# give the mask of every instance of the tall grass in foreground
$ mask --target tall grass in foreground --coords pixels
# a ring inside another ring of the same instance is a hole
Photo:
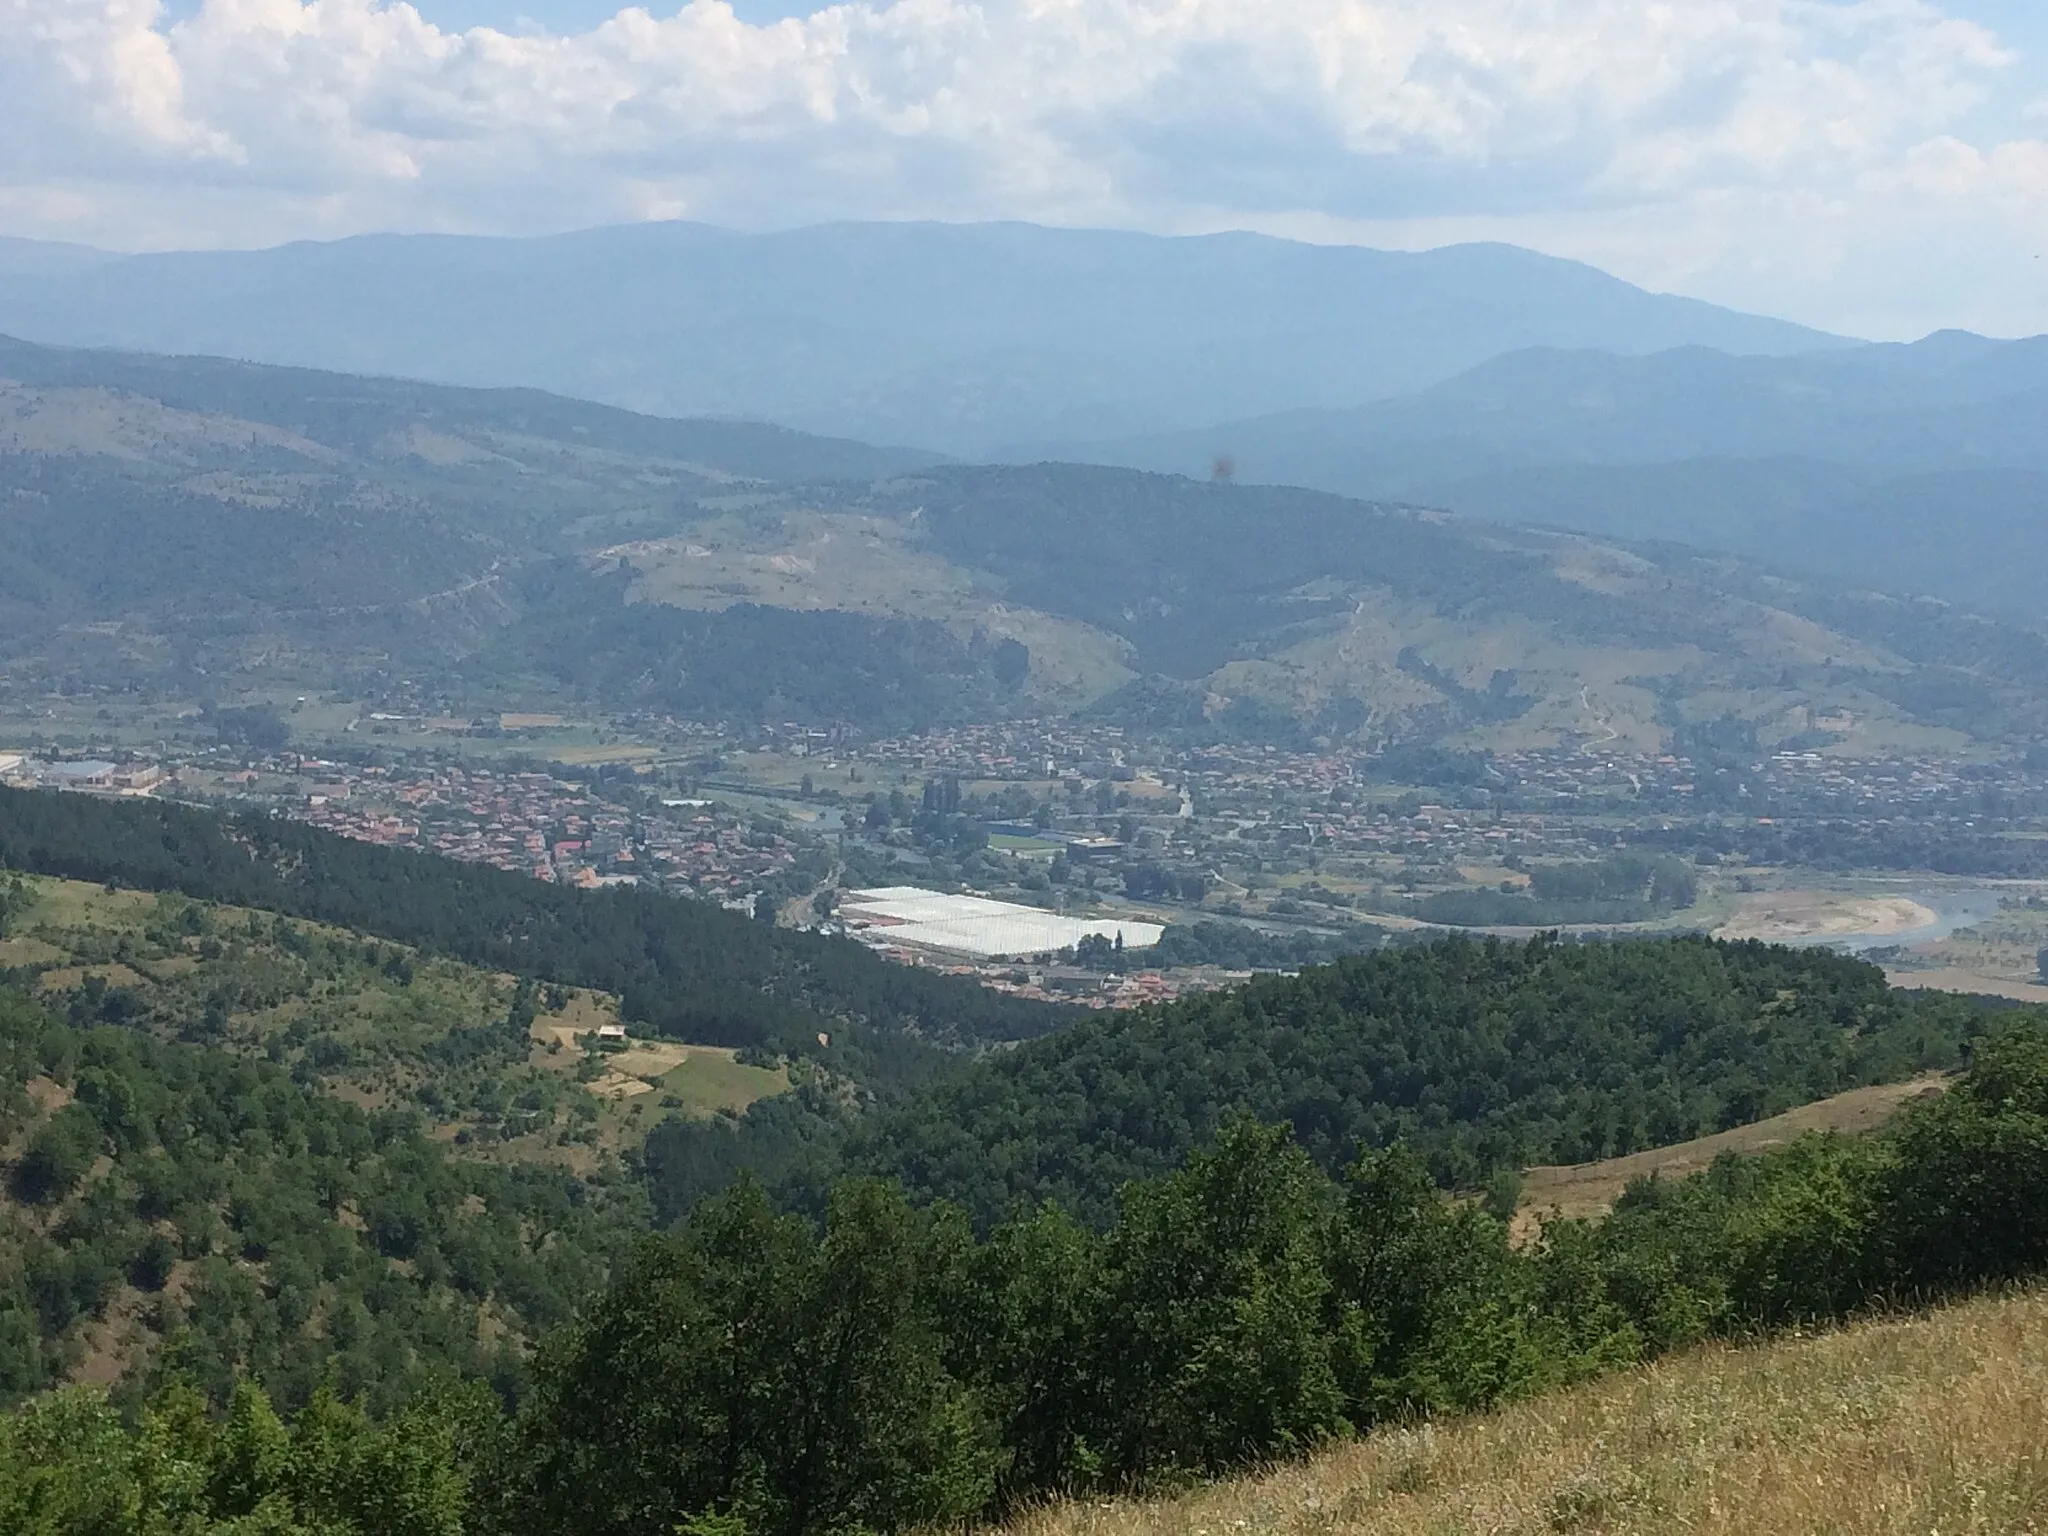
[[[2048,1293],[2039,1290],[1752,1348],[1709,1347],[1478,1418],[1377,1434],[1293,1466],[1159,1502],[1090,1502],[1049,1507],[1010,1524],[1006,1536],[1465,1536],[1574,1532],[1757,1536],[1959,1536],[2048,1531]]]

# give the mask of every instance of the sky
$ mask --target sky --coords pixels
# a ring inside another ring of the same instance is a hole
[[[1872,338],[1907,338],[1952,325],[2000,335],[2048,333],[2048,0],[878,0],[813,8],[802,0],[658,0],[646,9],[568,0],[0,0],[0,233],[130,250],[261,245],[387,230],[525,234],[660,217],[768,229],[836,219],[1015,219],[1184,234],[1243,228],[1302,239],[1414,249],[1496,239],[1584,260],[1644,285]]]

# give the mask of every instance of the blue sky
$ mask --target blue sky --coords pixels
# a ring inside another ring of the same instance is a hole
[[[806,0],[732,0],[735,16],[665,0],[611,28],[614,0],[241,0],[171,0],[156,14],[130,0],[6,0],[0,48],[0,234],[78,240],[124,249],[263,244],[391,229],[516,234],[673,216],[759,229],[837,218],[1019,219],[1176,232],[1244,228],[1297,238],[1411,248],[1496,239],[1579,258],[1646,285],[1863,335],[1908,337],[1947,324],[2010,335],[2048,328],[2048,0],[917,0],[853,3],[786,29],[763,24],[811,12]]]

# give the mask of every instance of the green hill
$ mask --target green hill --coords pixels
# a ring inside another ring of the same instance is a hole
[[[1454,735],[1490,745],[1590,741],[1651,747],[1676,729],[1734,713],[1770,742],[1808,733],[1813,715],[1836,715],[1851,745],[2023,738],[2047,717],[2036,681],[2048,653],[2039,634],[1934,604],[1849,591],[1686,549],[1499,526],[1286,487],[1239,486],[1075,465],[940,467],[884,489],[868,503],[914,520],[925,546],[970,569],[999,574],[1006,596],[1115,634],[1148,684],[1099,707],[1163,725],[1213,730],[1283,720],[1334,736]]]
[[[2038,1305],[1962,1309],[1923,1324],[1937,1358],[1902,1323],[1789,1345],[1786,1370],[1696,1348],[1852,1324],[1911,1295],[1923,1304],[2036,1277],[2048,1263],[2048,1037],[2028,1026],[1985,1040],[1955,1086],[1862,1141],[1815,1138],[1674,1182],[1636,1184],[1602,1221],[1554,1223],[1522,1246],[1480,1205],[1444,1199],[1406,1153],[1365,1154],[1334,1182],[1280,1131],[1240,1120],[1174,1171],[1123,1190],[1113,1224],[1098,1233],[1047,1207],[977,1236],[956,1211],[917,1209],[884,1183],[843,1183],[820,1224],[774,1211],[755,1187],[708,1204],[674,1233],[646,1242],[542,1353],[516,1413],[446,1382],[416,1391],[384,1425],[320,1390],[287,1423],[248,1381],[210,1418],[204,1396],[171,1381],[128,1426],[90,1391],[42,1397],[0,1423],[0,1514],[18,1531],[221,1529],[258,1514],[273,1528],[447,1536],[543,1529],[640,1536],[679,1528],[808,1536],[1004,1521],[1063,1531],[1076,1517],[1052,1501],[1086,1497],[1089,1523],[1166,1523],[1230,1506],[1228,1489],[1188,1494],[1191,1483],[1267,1468],[1254,1492],[1262,1528],[1315,1529],[1366,1517],[1391,1529],[1441,1529],[1445,1508],[1488,1511],[1503,1529],[1923,1529],[1934,1518],[1968,1528],[2022,1531],[2043,1505],[2032,1469]],[[147,1150],[194,1116],[151,1099],[145,1075],[85,1076],[15,1168],[31,1195],[107,1138],[129,1133]],[[133,1199],[118,1162],[83,1173],[102,1219],[122,1217]],[[1104,1499],[1180,1493],[1157,1517]],[[331,1158],[317,1169],[324,1188],[355,1188]],[[1855,1465],[1864,1502],[1848,1513],[1844,1462]]]
[[[579,892],[266,822],[80,796],[0,794],[0,1106],[0,1393],[24,1403],[0,1422],[0,1525],[24,1531],[274,1528],[430,1536],[534,1530],[819,1536],[1012,1518],[1059,1495],[1175,1489],[1404,1424],[1481,1412],[1722,1341],[1851,1322],[1878,1308],[2037,1277],[2048,1264],[2048,1041],[2036,1014],[1888,988],[1876,968],[1834,954],[1690,939],[1597,944],[1445,942],[1370,955],[1163,1007],[1080,1019],[665,898]],[[1597,1219],[1528,1222],[1514,1169],[1634,1150],[1930,1068],[1956,1068],[1952,1084],[1860,1138],[1813,1137],[1627,1187]],[[1686,1507],[1676,1470],[1609,1487],[1600,1470],[1547,1517],[1596,1526]],[[614,1056],[581,1048],[590,1022],[621,1016],[640,1038]],[[765,1167],[795,1207],[731,1175]],[[713,1032],[747,1051],[693,1056]]]
[[[2048,643],[2031,631],[1945,607],[1784,578],[1766,568],[1684,549],[1493,525],[1291,488],[1225,484],[1115,469],[1053,464],[1020,467],[942,466],[878,483],[769,494],[742,512],[709,507],[688,529],[609,550],[598,561],[630,602],[619,611],[592,579],[568,601],[568,622],[535,614],[477,657],[496,686],[538,672],[602,698],[629,681],[634,704],[686,712],[704,707],[717,650],[665,607],[718,615],[733,635],[781,611],[785,650],[802,655],[807,631],[835,609],[880,627],[851,652],[928,719],[1074,708],[1156,732],[1367,744],[1430,737],[1499,748],[1597,742],[1626,750],[1664,747],[1685,729],[1733,723],[1766,746],[1822,738],[1873,752],[2024,740],[2048,723]],[[958,643],[917,668],[903,625],[941,625]],[[889,690],[865,682],[843,694],[893,724]],[[1021,672],[1003,686],[992,648],[978,665],[974,647],[1009,641]]]
[[[257,1376],[285,1403],[304,1402],[324,1379],[385,1409],[425,1382],[456,1371],[517,1391],[531,1344],[569,1318],[645,1226],[645,1198],[613,1169],[583,1176],[555,1163],[456,1156],[408,1114],[365,1109],[312,1086],[264,1056],[157,1038],[134,1024],[72,1023],[19,993],[0,995],[0,1134],[9,1166],[0,1222],[0,1393],[11,1399],[63,1380],[116,1384],[131,1397],[175,1374],[223,1400],[239,1375]]]
[[[2048,653],[2039,634],[1941,605],[1846,590],[1731,558],[1582,534],[1531,531],[1284,487],[1227,484],[1088,466],[971,467],[743,423],[663,420],[528,392],[468,390],[198,359],[1,346],[0,491],[12,511],[0,525],[0,701],[26,730],[50,693],[113,700],[155,739],[194,731],[181,712],[196,704],[425,694],[458,718],[509,710],[846,725],[877,732],[1082,709],[1154,731],[1371,745],[1422,737],[1504,747],[1596,742],[1643,750],[1731,718],[1762,745],[1835,739],[1866,752],[2031,741],[2048,729]]]
[[[1364,1146],[1408,1145],[1444,1186],[1475,1190],[1503,1171],[1613,1157],[1747,1124],[1844,1090],[1952,1067],[1991,1019],[1979,1006],[1954,997],[1889,989],[1879,968],[1832,953],[1690,939],[1586,944],[1454,940],[1381,952],[1164,1006],[1090,1017],[1024,1047],[966,1065],[850,1128],[834,1170],[885,1175],[923,1197],[955,1201],[984,1222],[1049,1199],[1090,1220],[1107,1220],[1123,1183],[1169,1170],[1237,1114],[1288,1125],[1304,1150],[1334,1174]],[[685,1208],[704,1160],[695,1149],[724,1130],[674,1124],[651,1137],[648,1155],[663,1209]],[[814,1201],[823,1170],[780,1153],[796,1106],[770,1102],[751,1111],[740,1130],[798,1199]]]
[[[77,666],[79,642],[53,639],[62,629],[100,625],[111,638],[91,669],[97,681],[143,679],[158,688],[190,685],[192,667],[232,679],[245,667],[319,687],[393,655],[415,670],[463,653],[520,610],[506,576],[529,563],[679,527],[698,496],[740,494],[764,484],[880,475],[931,462],[931,456],[821,438],[754,423],[654,418],[531,391],[472,390],[225,361],[43,348],[0,337],[0,493],[11,510],[0,532],[0,611],[10,619],[10,659]]]

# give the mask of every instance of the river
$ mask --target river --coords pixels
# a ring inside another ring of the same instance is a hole
[[[1903,890],[1897,893],[1935,914],[1932,921],[1910,928],[1884,933],[1818,935],[1800,942],[1825,944],[1854,953],[1895,946],[1908,946],[1936,942],[1996,915],[2004,901],[2025,891],[2014,887],[1952,887]]]

